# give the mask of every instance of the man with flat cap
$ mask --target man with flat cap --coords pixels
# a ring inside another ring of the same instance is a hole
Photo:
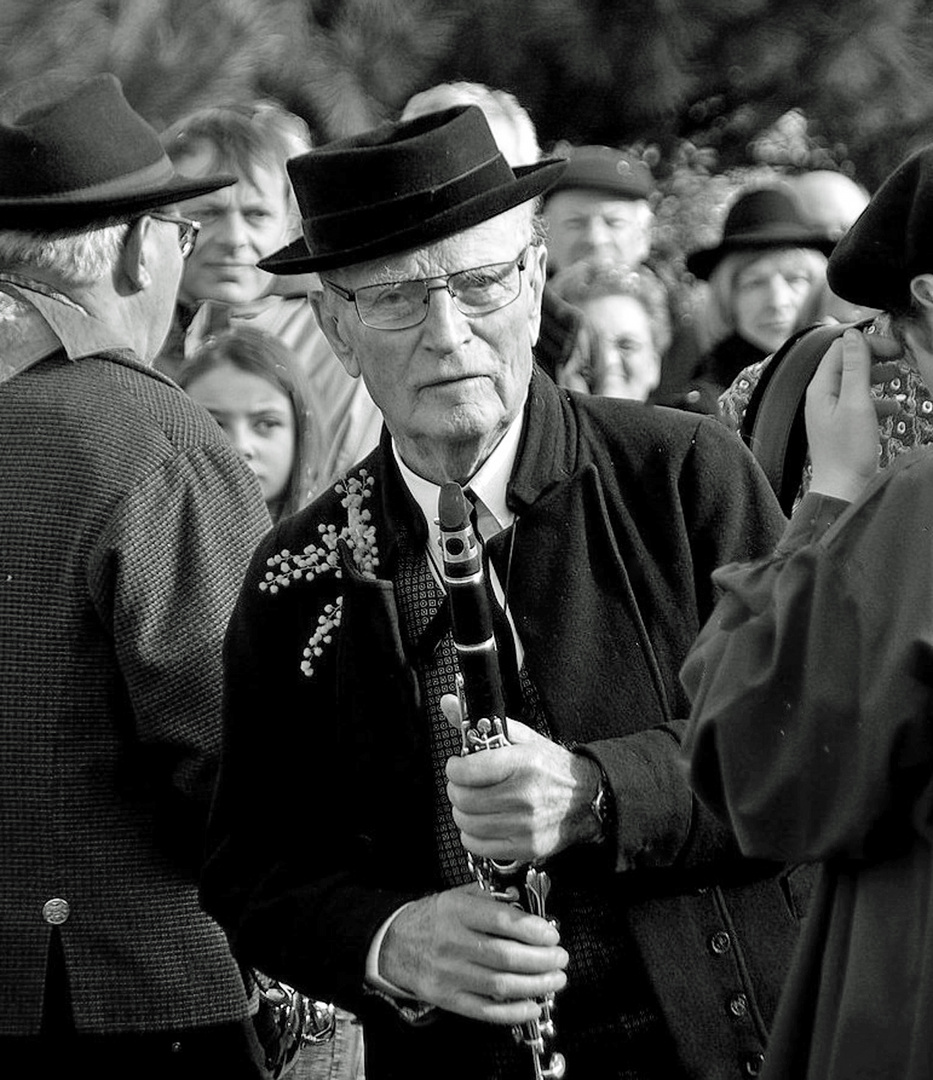
[[[7,1076],[121,1078],[261,1078],[247,996],[224,933],[199,907],[196,882],[220,735],[221,637],[252,549],[269,524],[258,486],[214,422],[174,384],[148,367],[168,331],[184,260],[194,244],[198,224],[173,214],[172,203],[232,182],[222,175],[190,180],[177,177],[152,128],[131,109],[113,75],[43,86],[43,103],[0,125],[0,623],[0,1058]]]
[[[364,1021],[368,1080],[415,1076],[458,1078],[606,1077],[613,1078],[744,1077],[757,1070],[786,959],[797,933],[797,877],[771,864],[745,863],[727,829],[698,807],[683,779],[678,740],[687,708],[676,674],[699,625],[714,604],[709,576],[719,564],[769,552],[784,519],[747,449],[715,420],[561,390],[533,365],[546,263],[535,203],[564,167],[555,158],[510,168],[477,106],[459,106],[323,146],[288,163],[303,218],[303,238],[263,261],[274,273],[318,272],[322,288],[311,296],[319,322],[349,372],[364,379],[385,421],[380,446],[333,489],[265,537],[246,576],[225,643],[225,736],[202,880],[202,901],[227,930],[237,957],[311,994],[342,1004]],[[510,744],[462,757],[456,657],[439,545],[439,492],[468,496],[488,555],[488,577],[503,612],[496,633]],[[535,865],[551,882],[543,914],[520,892],[516,908],[474,881],[464,848],[476,859]],[[254,792],[277,790],[263,821],[250,808]],[[542,1011],[553,994],[555,1031],[548,1031]]]
[[[652,205],[657,189],[648,164],[628,151],[604,145],[580,145],[567,148],[567,167],[545,196],[542,211],[547,231],[548,271],[551,276],[580,261],[639,271],[657,279],[665,291],[673,335],[662,359],[660,381],[649,399],[654,403],[680,404],[682,387],[699,358],[700,348],[691,320],[685,287],[670,267],[653,252],[655,216]],[[601,367],[597,337],[580,312],[549,287],[545,290],[537,361],[556,378],[566,366]]]
[[[621,266],[637,267],[647,259],[651,248],[654,216],[650,203],[655,187],[650,170],[644,162],[625,151],[602,145],[570,147],[566,168],[545,195],[543,212],[548,228],[548,259],[550,271],[556,272],[583,258],[603,258]]]

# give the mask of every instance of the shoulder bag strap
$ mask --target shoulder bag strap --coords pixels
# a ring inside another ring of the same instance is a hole
[[[868,325],[864,322],[813,326],[795,334],[778,349],[766,366],[749,402],[740,431],[765,473],[786,515],[790,515],[799,489],[807,455],[807,443],[804,413],[804,400],[807,387],[819,363],[832,341],[850,327]]]

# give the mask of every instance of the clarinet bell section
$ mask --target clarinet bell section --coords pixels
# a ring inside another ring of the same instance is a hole
[[[502,748],[510,744],[490,599],[486,586],[481,545],[471,522],[469,506],[460,484],[448,483],[441,487],[438,508],[444,582],[449,598],[453,639],[460,669],[457,688],[461,709],[461,751],[463,755]],[[548,920],[546,901],[551,886],[548,874],[533,864],[505,863],[467,853],[469,869],[480,886],[499,900],[517,904],[525,910]],[[561,1080],[567,1070],[563,1054],[548,1051],[555,1034],[553,994],[540,1000],[541,1013],[539,1018],[514,1028],[515,1038],[530,1050],[535,1080]]]

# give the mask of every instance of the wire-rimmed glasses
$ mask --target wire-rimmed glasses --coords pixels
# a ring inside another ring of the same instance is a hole
[[[376,283],[351,290],[327,280],[322,282],[348,302],[354,303],[360,322],[369,327],[382,330],[403,330],[419,325],[427,318],[431,291],[446,290],[461,313],[469,317],[485,315],[505,307],[516,300],[521,290],[522,271],[526,268],[527,247],[513,260],[480,266],[426,279],[414,279]]]

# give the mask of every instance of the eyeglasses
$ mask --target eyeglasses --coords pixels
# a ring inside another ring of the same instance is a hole
[[[200,222],[195,220],[179,216],[175,216],[152,211],[148,211],[147,216],[157,220],[175,224],[179,231],[178,239],[182,258],[187,259],[194,249],[200,227]]]
[[[528,251],[528,246],[512,261],[490,264],[428,279],[415,279],[371,284],[351,291],[325,279],[323,283],[348,302],[354,302],[360,322],[371,328],[383,330],[402,330],[419,325],[427,318],[431,291],[446,290],[461,313],[469,317],[483,316],[505,307],[517,299],[521,290],[521,273],[525,268]]]

